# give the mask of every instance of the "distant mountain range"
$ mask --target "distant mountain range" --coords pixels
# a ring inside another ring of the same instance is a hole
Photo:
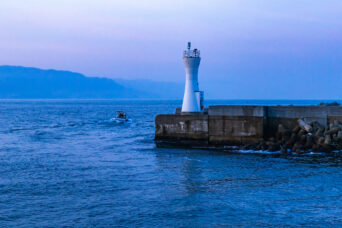
[[[180,83],[174,83],[158,82],[146,80],[135,80],[113,79],[94,77],[87,77],[81,74],[67,71],[49,70],[44,70],[35,68],[16,66],[0,66],[0,98],[35,99],[42,99],[47,98],[51,99],[58,98],[75,98],[90,99],[129,98],[162,99],[178,99],[182,98],[184,86]]]

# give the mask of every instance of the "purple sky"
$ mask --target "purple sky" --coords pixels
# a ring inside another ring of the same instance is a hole
[[[227,98],[342,98],[342,89],[335,84],[342,83],[342,18],[342,0],[336,0],[213,0],[207,1],[195,0],[57,0],[8,0],[0,2],[0,65],[19,65],[75,71],[91,76],[101,76],[113,78],[144,79],[184,82],[184,71],[181,57],[188,41],[192,41],[193,46],[201,50],[202,58],[200,69],[200,84],[209,91],[220,90],[219,96]],[[308,93],[319,90],[318,94]],[[278,91],[277,97],[273,94]]]

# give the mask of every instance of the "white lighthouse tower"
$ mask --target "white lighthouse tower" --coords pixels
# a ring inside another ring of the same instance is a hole
[[[196,49],[191,50],[191,44],[192,43],[188,42],[188,47],[186,51],[184,51],[183,57],[183,61],[185,66],[186,76],[185,90],[184,95],[182,107],[182,113],[195,113],[203,111],[203,91],[199,91],[198,78],[198,70],[200,63],[201,58],[200,57],[200,51]]]

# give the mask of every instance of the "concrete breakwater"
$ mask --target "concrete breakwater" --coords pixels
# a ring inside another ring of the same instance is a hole
[[[280,150],[284,152],[294,151],[298,152],[310,150],[317,151],[325,151],[342,150],[342,107],[338,106],[237,106],[226,105],[222,106],[210,106],[204,113],[182,114],[178,109],[175,114],[163,115],[156,116],[155,121],[156,126],[155,137],[157,145],[169,144],[177,146],[183,146],[211,148],[223,148],[233,146],[243,149],[266,150],[275,151]]]

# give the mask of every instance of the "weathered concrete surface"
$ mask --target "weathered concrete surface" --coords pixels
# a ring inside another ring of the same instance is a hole
[[[306,122],[310,123],[316,121],[321,125],[325,127],[334,120],[338,120],[342,121],[342,107],[340,106],[331,107],[327,106],[269,106],[265,108],[265,119],[267,119],[265,126],[265,136],[270,137],[274,135],[280,123],[288,128],[294,128],[297,124],[297,119],[302,119]]]
[[[207,144],[208,140],[208,115],[157,115],[155,119],[156,127],[155,135],[155,139],[158,140],[173,141],[181,143],[200,143]]]
[[[336,107],[326,107],[327,109],[327,123],[332,123],[335,121],[333,120],[337,120],[341,122],[342,122],[342,106],[338,106]]]
[[[316,121],[323,126],[327,126],[327,107],[315,106],[268,106],[270,107],[265,107],[266,111],[266,117],[267,121],[265,127],[265,136],[270,137],[274,136],[277,131],[279,124],[291,129],[297,126],[297,122],[299,118],[304,120],[306,122],[311,122]]]
[[[264,117],[265,112],[264,107],[265,106],[256,106],[236,105],[218,105],[216,106],[210,106],[208,110],[209,117],[210,116],[245,116]]]
[[[166,140],[180,144],[192,144],[223,145],[251,144],[261,142],[266,139],[276,136],[280,123],[284,128],[293,129],[298,125],[298,118],[308,123],[316,121],[322,126],[325,127],[337,120],[342,123],[342,106],[336,106],[330,107],[328,106],[210,106],[207,113],[181,115],[183,114],[163,115],[156,116],[156,127],[155,140]]]
[[[214,144],[219,144],[232,145],[244,143],[256,143],[263,139],[264,121],[262,117],[244,116],[209,116],[209,143]]]
[[[232,145],[246,143],[255,143],[263,139],[264,123],[264,107],[260,106],[209,106],[209,144],[217,144]]]

